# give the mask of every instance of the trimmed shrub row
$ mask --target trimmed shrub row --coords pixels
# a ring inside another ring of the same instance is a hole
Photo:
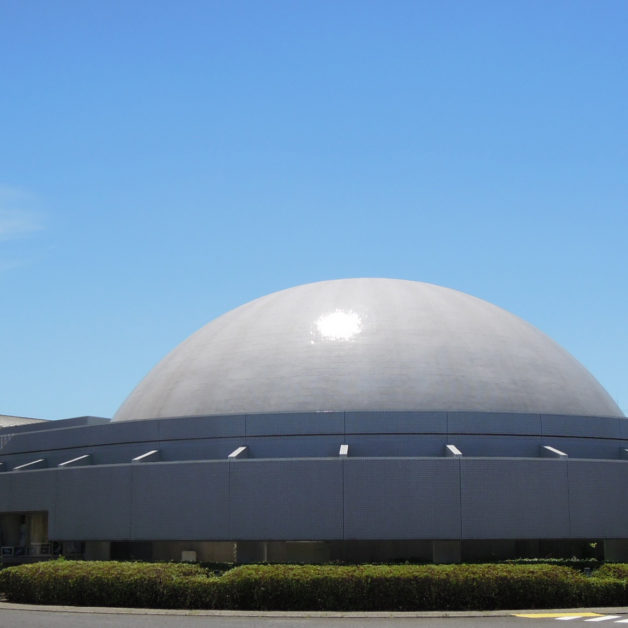
[[[221,579],[223,584],[229,584],[232,608],[272,610],[455,610],[565,607],[621,604],[625,599],[625,583],[621,580],[589,578],[570,568],[550,565],[508,565],[478,564],[474,565],[387,565],[335,566],[259,565],[242,566],[226,573]]]
[[[60,560],[26,564],[5,569],[0,572],[0,589],[10,601],[41,604],[60,604],[86,606],[157,607],[178,607],[172,597],[176,583],[182,583],[196,577],[201,577],[206,580],[205,571],[195,564],[161,563],[142,563],[107,561],[68,561]]]
[[[499,564],[455,565],[248,565],[237,567],[218,577],[209,574],[198,565],[65,561],[61,560],[9,568],[0,572],[0,588],[10,601],[29,603],[128,607],[285,610],[352,610],[381,611],[503,609],[622,605],[626,603],[626,578],[628,565],[611,566],[597,577],[587,577],[574,569],[551,565],[509,565]]]
[[[606,563],[598,569],[595,573],[596,576],[606,578],[612,578],[624,580],[628,580],[628,564],[620,563]]]

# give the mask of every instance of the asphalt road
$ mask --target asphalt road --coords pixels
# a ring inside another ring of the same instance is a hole
[[[508,616],[449,617],[327,617],[223,616],[164,614],[134,614],[90,612],[70,612],[0,608],[0,628],[214,628],[399,628],[481,628],[560,628],[565,621],[569,622],[571,628],[593,628],[602,624],[609,627],[620,628],[628,623],[628,609],[615,610],[613,614],[601,614],[577,617],[578,613],[566,614],[562,618],[550,617],[543,618]]]

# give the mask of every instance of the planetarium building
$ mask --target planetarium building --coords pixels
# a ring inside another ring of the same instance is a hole
[[[419,282],[384,279],[346,279],[298,286],[254,300],[212,321],[170,352],[134,389],[111,421],[94,417],[32,422],[4,417],[0,431],[0,538],[4,563],[61,554],[89,558],[222,561],[431,560],[438,562],[573,553],[593,545],[609,559],[628,557],[628,421],[604,389],[578,361],[539,330],[502,309],[461,292]]]

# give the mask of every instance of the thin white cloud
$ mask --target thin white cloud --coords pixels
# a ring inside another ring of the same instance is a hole
[[[34,210],[35,199],[28,193],[20,189],[0,184],[0,240],[9,240],[24,237],[32,233],[43,229],[43,224],[40,213]]]
[[[36,201],[31,195],[22,190],[0,184],[0,273],[6,272],[29,263],[27,260],[32,256],[32,251],[25,249],[23,240],[29,236],[44,229],[43,215],[35,209]]]
[[[0,239],[5,240],[18,238],[43,229],[42,223],[38,214],[29,210],[22,209],[4,208],[0,206]]]
[[[16,260],[6,260],[0,259],[0,273],[6,272],[25,265],[27,262]]]

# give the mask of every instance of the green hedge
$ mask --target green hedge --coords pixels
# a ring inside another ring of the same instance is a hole
[[[551,565],[320,565],[249,565],[237,567],[218,577],[195,565],[102,562],[55,561],[9,568],[0,572],[0,587],[9,601],[46,604],[171,608],[205,608],[279,610],[474,610],[622,605],[626,600],[626,581],[609,572],[605,577],[586,577],[575,569]]]
[[[226,573],[222,579],[222,585],[228,585],[232,608],[279,610],[455,610],[565,607],[623,603],[625,584],[620,581],[587,578],[573,569],[548,565],[395,565],[323,566],[267,565],[243,566]]]
[[[614,578],[622,580],[628,580],[628,564],[620,563],[605,563],[600,569],[595,572],[596,576],[608,578]]]
[[[107,561],[68,561],[62,560],[36,563],[7,568],[0,572],[0,588],[10,601],[27,603],[135,607],[176,607],[176,599],[172,600],[172,593],[179,583],[187,582],[190,578],[201,577],[206,580],[205,571],[193,564],[162,563],[142,563]]]

